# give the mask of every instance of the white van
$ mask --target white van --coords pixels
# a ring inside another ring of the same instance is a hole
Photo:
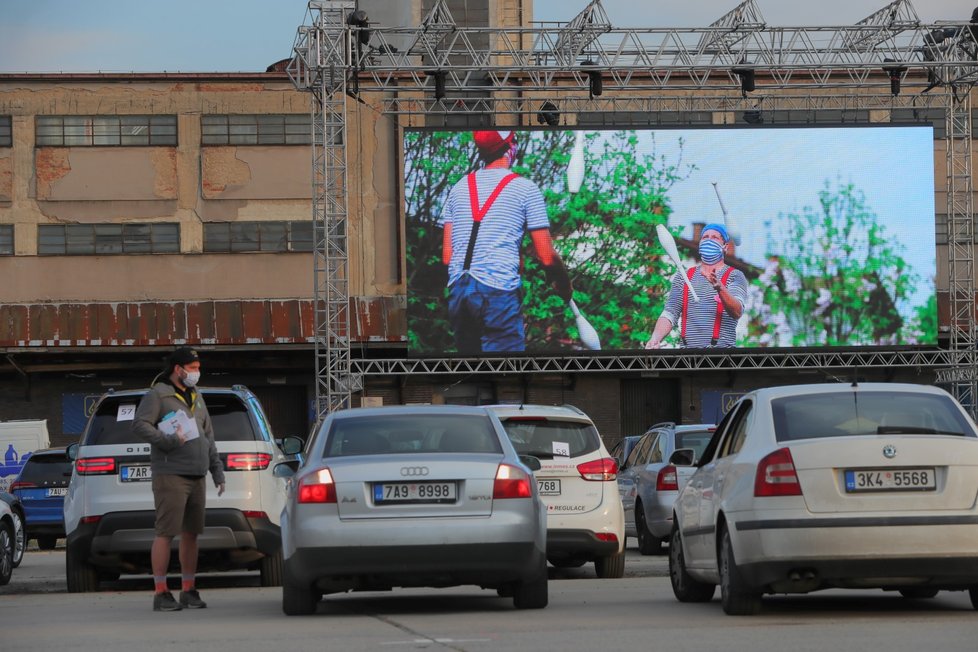
[[[14,420],[12,421],[0,421],[0,491],[9,491],[9,486],[16,478],[27,460],[34,451],[50,447],[50,441],[46,420]]]

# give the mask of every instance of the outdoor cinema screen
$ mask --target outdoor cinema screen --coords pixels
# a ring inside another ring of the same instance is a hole
[[[651,349],[877,347],[933,346],[937,344],[934,151],[932,126],[746,127],[663,129],[529,129],[512,132],[406,129],[403,134],[409,354],[417,356],[527,354],[561,355],[574,352],[638,353]]]

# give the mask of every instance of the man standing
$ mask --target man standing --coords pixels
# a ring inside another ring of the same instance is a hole
[[[443,228],[443,263],[448,266],[449,308],[450,323],[457,350],[463,353],[496,352],[520,352],[525,350],[525,334],[521,303],[520,249],[525,232],[529,232],[535,251],[558,295],[568,303],[572,297],[572,286],[563,262],[553,246],[544,198],[536,184],[510,171],[516,156],[516,134],[511,131],[475,131],[473,139],[484,167],[463,177],[450,191],[439,223]]]
[[[220,496],[224,491],[225,482],[222,463],[217,453],[211,420],[203,400],[195,389],[200,377],[200,361],[197,351],[189,347],[180,347],[169,356],[164,378],[147,392],[138,405],[133,422],[133,430],[137,435],[151,444],[152,486],[156,510],[155,535],[151,551],[151,561],[155,587],[153,609],[157,611],[175,611],[184,608],[206,608],[195,587],[195,579],[198,557],[197,537],[204,531],[206,486],[205,477],[209,469]],[[179,533],[179,559],[182,577],[180,598],[178,603],[167,588],[166,576],[170,560],[172,539]]]
[[[681,321],[681,346],[689,348],[730,348],[735,346],[737,322],[743,313],[748,294],[748,282],[743,273],[725,264],[724,256],[729,237],[725,228],[718,224],[708,224],[702,229],[699,247],[700,264],[687,270],[688,277],[701,301],[695,302],[679,270],[673,277],[666,304],[645,347],[649,349],[659,348],[663,339]]]

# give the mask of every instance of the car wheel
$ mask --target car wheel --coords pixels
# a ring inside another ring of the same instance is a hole
[[[721,585],[721,601],[724,612],[729,615],[754,615],[760,610],[761,602],[761,593],[747,585],[737,566],[728,529],[724,527],[722,533],[719,560]]]
[[[99,577],[96,568],[79,557],[78,553],[69,548],[66,552],[66,568],[67,590],[71,593],[80,593],[97,591],[99,587]]]
[[[40,550],[55,550],[57,543],[57,537],[47,536],[37,537],[38,546]]]
[[[282,589],[283,593],[282,607],[284,615],[310,615],[314,613],[322,594],[309,584],[296,584],[283,577]]]
[[[595,559],[595,568],[597,577],[604,579],[611,579],[623,577],[624,573],[625,555],[623,551],[611,555]]]
[[[520,609],[540,609],[548,606],[548,577],[545,559],[536,576],[528,581],[521,582],[515,586],[512,595],[515,608]]]
[[[715,585],[698,581],[690,576],[685,566],[685,562],[681,539],[678,528],[674,526],[669,545],[669,568],[671,584],[675,597],[681,602],[707,602],[712,600],[715,590]]]
[[[14,548],[12,561],[13,568],[17,568],[21,563],[26,549],[27,542],[22,515],[15,510],[12,510],[12,514],[14,523]]]
[[[654,555],[661,554],[663,541],[651,533],[647,526],[644,514],[644,509],[640,503],[636,503],[635,510],[635,516],[638,546],[640,554],[645,555]]]
[[[0,524],[0,585],[4,585],[8,584],[11,578],[13,569],[14,541],[14,534],[12,524],[5,522]]]
[[[262,587],[282,586],[282,552],[280,548],[275,554],[263,557],[260,562],[260,583]]]
[[[913,587],[915,588],[901,589],[898,591],[904,598],[911,599],[927,599],[934,598],[939,592],[939,590],[925,587]]]

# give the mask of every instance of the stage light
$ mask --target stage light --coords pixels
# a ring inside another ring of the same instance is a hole
[[[358,40],[361,45],[367,45],[371,37],[371,31],[368,29],[369,25],[367,14],[364,10],[358,9],[348,15],[346,22],[349,26],[361,28],[358,34]]]
[[[597,70],[588,70],[586,73],[589,79],[589,94],[591,98],[602,95],[603,87],[602,73]],[[588,59],[582,62],[581,61],[581,66],[594,66],[595,64],[592,60]]]
[[[749,124],[763,124],[764,120],[760,110],[748,110],[743,113],[743,120]]]
[[[733,68],[731,72],[739,77],[742,91],[744,95],[755,90],[755,71],[750,68]]]
[[[434,78],[434,95],[436,100],[444,99],[446,95],[446,89],[447,71],[443,70],[435,70],[433,71],[426,71],[425,74]]]
[[[545,124],[552,127],[559,125],[559,111],[557,106],[548,100],[543,103],[536,115],[536,117],[538,124]]]
[[[883,65],[883,71],[889,75],[891,94],[895,96],[900,94],[901,88],[901,75],[907,71],[907,67],[900,65]],[[884,58],[884,64],[896,64],[897,62],[888,58]]]

